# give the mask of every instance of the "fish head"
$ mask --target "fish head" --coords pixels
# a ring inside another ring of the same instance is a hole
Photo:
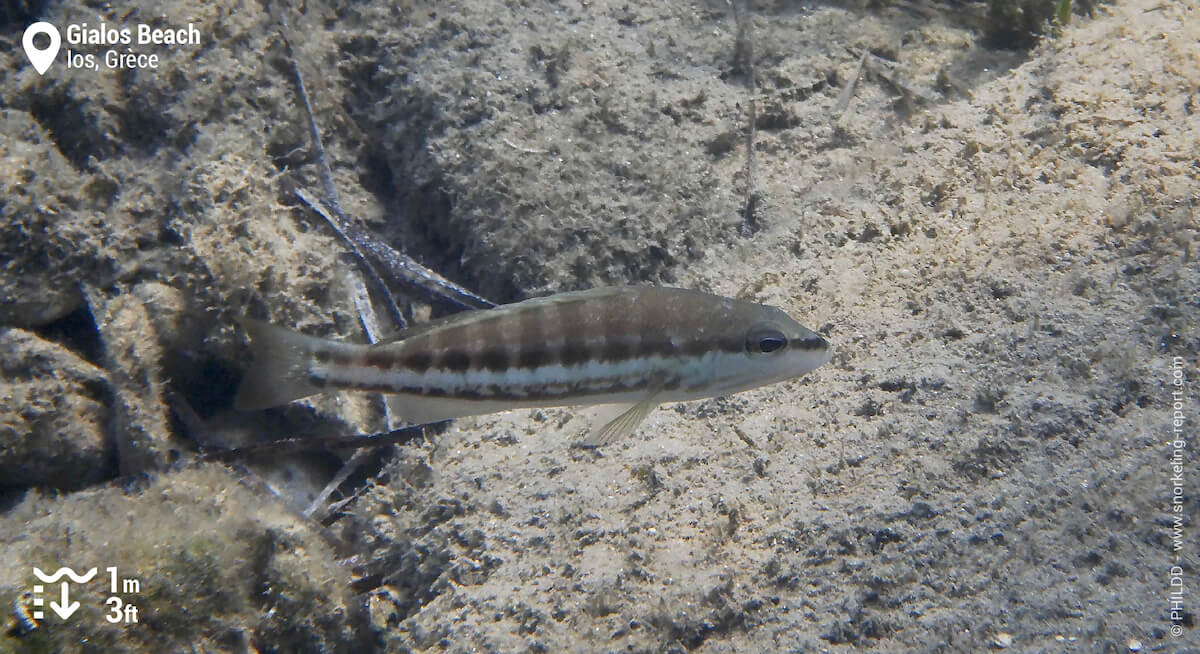
[[[727,335],[725,341],[734,345],[719,353],[713,363],[713,387],[723,395],[796,378],[817,368],[830,360],[832,353],[830,345],[822,336],[798,323],[783,311],[773,307],[762,305],[753,305],[726,325]]]

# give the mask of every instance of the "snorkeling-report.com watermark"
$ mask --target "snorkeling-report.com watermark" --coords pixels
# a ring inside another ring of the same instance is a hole
[[[1176,355],[1172,360],[1170,371],[1171,405],[1171,432],[1167,444],[1171,454],[1168,463],[1169,492],[1166,510],[1168,514],[1169,541],[1174,560],[1168,571],[1167,580],[1167,601],[1171,635],[1177,637],[1182,636],[1185,630],[1185,623],[1189,621],[1189,612],[1185,604],[1186,593],[1183,560],[1187,554],[1185,546],[1185,506],[1188,494],[1187,484],[1194,481],[1185,477],[1185,470],[1194,468],[1187,466],[1188,427],[1195,424],[1195,416],[1188,416],[1185,409],[1189,404],[1188,377],[1185,370],[1185,358]]]
[[[201,31],[192,23],[179,27],[152,26],[144,23],[115,27],[103,22],[97,24],[81,23],[69,23],[62,30],[52,23],[40,21],[27,26],[22,38],[22,47],[33,68],[43,77],[61,57],[68,69],[101,70],[157,69],[162,65],[164,56],[170,49],[185,46],[198,46],[201,42]]]

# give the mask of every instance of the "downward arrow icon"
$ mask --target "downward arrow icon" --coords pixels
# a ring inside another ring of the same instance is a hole
[[[61,604],[52,600],[50,604],[51,609],[64,621],[70,617],[80,606],[79,601],[70,602],[68,595],[68,582],[64,581],[61,585]]]

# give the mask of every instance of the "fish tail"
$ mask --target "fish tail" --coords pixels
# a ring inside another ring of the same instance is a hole
[[[315,353],[328,346],[327,341],[266,323],[244,318],[241,323],[251,339],[254,363],[247,369],[234,401],[234,407],[240,410],[256,410],[280,405],[318,393],[323,389],[311,380],[310,369]]]

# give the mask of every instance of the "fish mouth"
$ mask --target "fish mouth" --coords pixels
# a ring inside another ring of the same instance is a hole
[[[833,349],[823,338],[824,348],[823,353],[816,364],[813,369],[820,367],[831,360],[833,355]]]

